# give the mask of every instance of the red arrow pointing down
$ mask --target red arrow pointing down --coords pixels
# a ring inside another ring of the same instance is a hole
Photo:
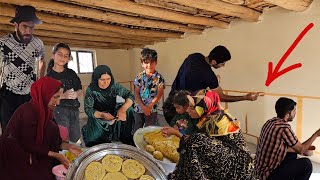
[[[268,63],[268,73],[265,85],[268,86],[276,79],[282,75],[294,69],[300,68],[303,65],[300,63],[298,63],[290,66],[280,71],[279,72],[280,68],[284,62],[291,53],[299,43],[306,34],[314,25],[313,23],[310,23],[299,35],[293,43],[282,57],[280,60],[277,64],[274,70],[273,69],[273,63],[271,62]]]

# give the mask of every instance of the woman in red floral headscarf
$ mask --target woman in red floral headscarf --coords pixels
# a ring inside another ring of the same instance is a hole
[[[222,108],[219,96],[215,91],[207,90],[201,90],[194,96],[186,96],[189,100],[189,107],[187,111],[191,118],[195,119],[199,119],[197,126],[200,132],[189,136],[183,135],[178,131],[170,127],[166,127],[162,129],[163,134],[168,135],[174,134],[181,138],[179,147],[180,159],[174,172],[169,175],[167,179],[203,179],[236,180],[249,179],[253,179],[253,161],[248,150],[243,136],[240,130],[239,122]]]
[[[61,82],[48,77],[43,77],[31,85],[31,101],[20,106],[15,112],[11,118],[7,127],[0,139],[0,177],[4,179],[28,179],[32,180],[37,179],[55,179],[51,171],[52,167],[58,163],[57,160],[68,168],[70,161],[63,155],[57,152],[62,149],[67,149],[78,155],[82,151],[78,147],[61,141],[58,126],[53,121],[53,116],[52,111],[55,106],[59,104],[60,100],[60,96],[62,93]]]

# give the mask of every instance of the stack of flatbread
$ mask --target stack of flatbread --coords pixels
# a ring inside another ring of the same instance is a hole
[[[114,155],[106,155],[102,160],[101,162],[95,162],[97,161],[92,162],[86,167],[85,172],[85,176],[86,180],[126,180],[130,179],[149,180],[154,180],[154,178],[149,175],[145,175],[146,170],[144,166],[142,164],[135,160],[131,159],[123,160],[120,156]]]
[[[161,130],[156,130],[154,131],[145,133],[144,136],[144,140],[150,145],[148,145],[145,147],[148,152],[153,153],[153,154],[156,159],[163,160],[157,155],[156,157],[154,151],[160,151],[162,154],[172,161],[176,163],[179,159],[179,154],[177,151],[177,150],[179,146],[180,138],[177,138],[179,137],[173,135],[167,138],[163,136]],[[154,150],[153,152],[152,150],[153,148]]]

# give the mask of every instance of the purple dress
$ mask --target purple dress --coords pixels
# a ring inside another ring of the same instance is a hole
[[[55,178],[51,171],[53,167],[57,162],[56,160],[47,156],[49,151],[59,152],[61,141],[58,126],[51,120],[47,122],[44,128],[43,141],[41,145],[36,144],[37,124],[38,120],[37,111],[33,104],[32,105],[29,101],[18,108],[10,120],[5,132],[0,138],[0,175],[1,179],[16,180],[22,179],[31,180],[44,179],[49,180]]]

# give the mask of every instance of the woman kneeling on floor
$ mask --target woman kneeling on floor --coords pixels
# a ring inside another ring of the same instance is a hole
[[[86,113],[88,117],[88,122],[82,129],[83,138],[86,146],[88,147],[99,144],[104,143],[110,143],[113,141],[120,141],[126,144],[133,145],[133,140],[132,131],[134,123],[133,110],[132,105],[134,100],[134,96],[131,92],[121,85],[115,82],[113,76],[109,67],[105,65],[101,65],[96,67],[92,75],[92,81],[88,88],[87,87],[84,103]],[[125,103],[121,104],[116,102],[116,97],[119,96],[125,99]]]

